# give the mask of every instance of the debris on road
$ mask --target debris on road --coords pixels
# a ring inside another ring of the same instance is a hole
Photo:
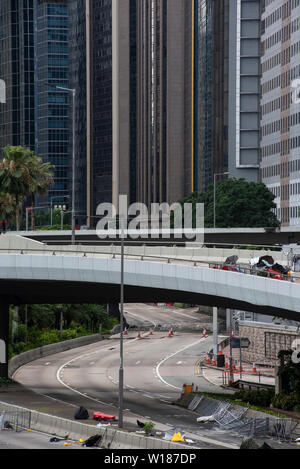
[[[94,412],[93,417],[94,420],[115,420],[115,416],[114,415],[106,414],[102,412],[96,411],[98,412]]]
[[[98,434],[97,434],[90,437],[82,443],[83,446],[88,447],[98,446],[98,445],[102,438],[102,436]]]
[[[75,419],[80,420],[87,420],[89,418],[89,414],[86,408],[85,408],[81,406],[76,412],[74,416]]]

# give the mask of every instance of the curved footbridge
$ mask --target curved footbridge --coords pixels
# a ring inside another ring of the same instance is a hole
[[[124,268],[124,301],[128,303],[133,302],[181,302],[242,310],[282,317],[299,321],[300,317],[300,283],[285,281],[252,275],[247,267],[250,258],[257,256],[258,251],[203,248],[184,248],[172,247],[126,246]],[[7,342],[8,316],[8,304],[59,303],[108,303],[119,302],[120,296],[121,263],[120,256],[120,246],[49,246],[32,240],[6,234],[0,236],[0,257],[1,261],[0,278],[0,340]],[[233,254],[238,255],[240,264],[245,264],[243,273],[219,270],[214,268],[217,263],[223,263],[226,258]],[[276,262],[286,264],[286,256],[281,252],[272,252],[272,256]],[[0,343],[0,373],[5,352]],[[270,254],[259,250],[259,255]]]

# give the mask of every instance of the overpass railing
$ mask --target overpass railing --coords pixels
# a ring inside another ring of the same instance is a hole
[[[238,263],[234,265],[226,264],[217,261],[193,259],[189,259],[188,256],[165,256],[153,254],[124,253],[124,258],[130,258],[142,261],[144,260],[157,261],[161,262],[163,260],[167,263],[187,263],[196,267],[206,267],[214,269],[252,275],[300,283],[300,273],[293,272],[287,275],[280,273],[260,270],[259,268],[242,263]],[[121,258],[121,252],[112,252],[97,250],[75,249],[71,246],[68,250],[61,247],[54,249],[49,246],[45,246],[41,248],[0,248],[0,254],[12,254],[16,253],[22,255],[30,254],[57,255],[74,255],[84,257],[93,257],[97,256],[102,257],[111,257],[112,259]]]

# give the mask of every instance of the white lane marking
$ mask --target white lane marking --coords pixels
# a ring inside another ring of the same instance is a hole
[[[125,313],[129,315],[133,316],[139,319],[142,319],[150,323],[151,325],[152,323],[155,328],[156,326],[156,322],[153,322],[155,321],[149,319],[144,316],[132,313],[133,312],[126,311]]]
[[[159,371],[160,366],[168,360],[179,353],[180,353],[187,349],[196,345],[204,340],[202,337],[201,339],[194,343],[186,346],[172,354],[166,357],[159,362],[155,369],[156,376],[165,384],[175,389],[181,390],[182,389],[177,386],[175,386],[169,383],[165,380],[162,377]]]

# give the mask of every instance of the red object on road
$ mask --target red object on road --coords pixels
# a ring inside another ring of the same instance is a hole
[[[115,420],[115,416],[113,415],[103,413],[98,411],[93,414],[93,419],[96,420]]]

